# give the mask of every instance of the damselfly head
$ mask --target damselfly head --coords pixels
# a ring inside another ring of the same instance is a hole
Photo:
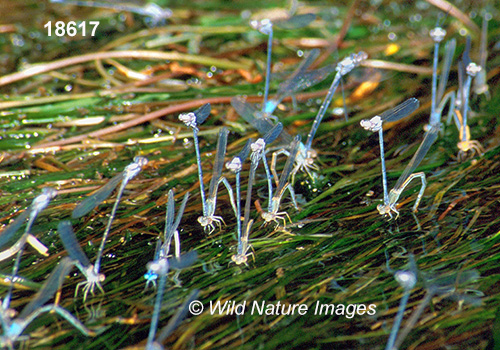
[[[473,62],[470,62],[466,68],[466,73],[470,76],[475,77],[481,70],[481,66],[478,65]]]
[[[361,127],[368,131],[376,132],[377,131],[382,127],[382,121],[380,117],[380,116],[377,115],[369,120],[361,120],[360,123]]]
[[[394,276],[396,280],[405,290],[409,290],[413,288],[415,285],[417,281],[417,277],[416,277],[415,273],[414,273],[410,271],[397,271]]]
[[[241,171],[242,167],[242,163],[240,158],[238,157],[236,157],[231,160],[232,161],[227,162],[225,166],[226,166],[227,169],[234,173],[237,173]]]
[[[148,159],[145,157],[141,156],[137,156],[135,157],[134,158],[134,163],[135,163],[140,167],[142,168],[143,167],[148,163]]]
[[[446,30],[440,27],[434,27],[429,33],[429,34],[435,43],[439,43],[443,40],[446,35]]]
[[[264,150],[266,144],[263,138],[259,138],[258,140],[251,144],[251,148],[252,152],[260,152]]]
[[[197,126],[196,119],[196,115],[192,112],[188,112],[190,113],[184,113],[179,115],[179,120],[181,121],[187,126],[192,128],[196,128]]]
[[[250,25],[253,29],[257,30],[263,34],[268,35],[272,32],[272,23],[270,19],[264,19],[260,20],[251,20]]]

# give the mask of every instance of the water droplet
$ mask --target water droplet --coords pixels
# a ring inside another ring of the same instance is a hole
[[[245,10],[241,12],[241,18],[245,20],[250,18],[251,16],[251,11],[249,10]]]
[[[22,36],[18,34],[14,34],[12,35],[11,36],[11,41],[14,46],[20,47],[24,46],[25,42]]]
[[[192,144],[191,140],[187,138],[184,138],[183,141],[183,147],[186,149],[191,148]]]

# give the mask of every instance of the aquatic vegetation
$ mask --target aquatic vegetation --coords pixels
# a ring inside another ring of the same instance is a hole
[[[3,17],[2,34],[0,172],[0,240],[4,252],[14,252],[1,263],[2,346],[36,349],[187,349],[419,348],[435,349],[456,346],[478,349],[496,341],[490,332],[498,323],[499,296],[497,267],[499,255],[498,183],[500,170],[498,136],[498,59],[493,42],[499,19],[494,9],[477,9],[472,1],[453,8],[435,0],[447,16],[434,6],[401,2],[389,6],[353,1],[349,7],[309,1],[287,4],[254,2],[171,4],[161,17],[137,5],[99,8],[24,0],[21,10],[14,1]],[[61,21],[69,33],[69,22],[100,21],[96,36],[49,36],[42,26],[49,21]],[[377,77],[374,89],[359,89],[362,66],[393,70],[386,80]],[[266,37],[250,27],[248,22],[266,19],[281,29]],[[442,54],[431,33],[437,17],[447,41]],[[333,98],[342,80],[349,108],[349,120],[344,120],[341,98]],[[460,134],[441,125],[445,113],[453,117]],[[33,210],[43,188],[53,189],[57,196],[43,192],[43,210]],[[380,133],[378,142],[359,126],[361,121]],[[275,73],[286,78],[264,80],[262,67]],[[463,69],[456,71],[455,52],[461,55]],[[144,26],[143,15],[155,22],[153,27]],[[462,152],[456,157],[457,142],[464,142]],[[379,163],[388,169],[380,180]],[[198,218],[208,218],[212,221],[201,227]],[[480,71],[470,65],[477,55]],[[290,108],[290,98],[298,100],[296,108]],[[413,186],[414,178],[421,179],[422,187]],[[413,200],[415,212],[405,209]],[[470,32],[470,48],[463,36]],[[229,191],[217,191],[222,182]],[[292,200],[284,200],[288,188]]]

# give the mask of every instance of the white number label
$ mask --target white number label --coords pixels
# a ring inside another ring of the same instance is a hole
[[[77,23],[73,21],[66,23],[62,21],[56,21],[54,27],[54,32],[55,36],[61,37],[67,35],[71,37],[76,36],[80,31],[82,36],[87,36],[87,22],[84,21],[77,25]],[[89,21],[88,23],[91,28],[90,36],[95,36],[96,31],[98,26],[100,22],[98,21]],[[48,36],[52,36],[53,26],[51,20],[44,25],[44,28],[47,28]]]

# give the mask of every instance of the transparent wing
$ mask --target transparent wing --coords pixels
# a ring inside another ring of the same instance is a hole
[[[451,39],[446,43],[445,48],[445,55],[441,74],[437,93],[437,97],[436,101],[440,102],[444,94],[447,83],[452,62],[456,47],[456,39]]]
[[[412,174],[421,162],[437,138],[439,130],[439,126],[432,126],[431,129],[426,132],[423,140],[421,144],[407,166],[398,180],[394,188],[399,189],[410,175]]]
[[[62,242],[71,259],[78,261],[84,268],[88,268],[90,266],[90,262],[88,258],[81,248],[79,243],[76,237],[71,224],[69,221],[63,221],[58,224],[58,232]]]
[[[75,219],[82,217],[88,213],[107,198],[108,198],[113,191],[117,186],[119,182],[123,179],[123,172],[118,174],[111,179],[102,187],[94,193],[83,200],[76,206],[72,213],[72,218]]]
[[[207,103],[195,111],[194,112],[194,113],[196,117],[196,121],[197,125],[199,125],[203,123],[208,117],[209,116],[211,111],[211,107],[210,103]]]
[[[253,141],[252,139],[249,139],[244,146],[240,152],[236,157],[238,157],[242,163],[245,161],[249,154],[251,149],[251,145]]]
[[[470,55],[471,45],[471,40],[470,36],[467,36],[466,40],[466,44],[465,48],[463,52],[462,59],[464,67],[465,70],[469,64],[470,63],[471,63]]]
[[[177,230],[178,227],[182,218],[187,202],[189,198],[190,193],[188,191],[185,195],[183,200],[180,206],[178,211],[176,220],[172,228],[172,232],[173,231]]]
[[[316,19],[316,15],[311,13],[307,13],[309,14],[305,14],[295,15],[290,17],[286,19],[281,20],[273,21],[273,24],[280,28],[290,30],[295,29],[302,28],[308,25],[313,21]]]
[[[488,11],[483,17],[481,33],[480,46],[479,63],[481,70],[476,76],[474,80],[474,90],[476,94],[484,93],[488,96],[487,78],[487,74],[486,65],[488,56],[487,47],[487,40],[488,22],[492,17]]]
[[[31,212],[31,207],[28,208],[28,209],[19,214],[17,218],[0,233],[0,248],[10,241],[14,235],[19,229],[26,221]]]
[[[289,178],[290,174],[294,168],[294,164],[296,156],[298,152],[301,141],[300,135],[297,135],[291,145],[291,151],[280,176],[278,187],[276,189],[276,194],[280,194],[284,190]]]
[[[197,299],[199,294],[199,290],[195,289],[189,295],[182,305],[179,308],[173,317],[169,321],[166,326],[162,328],[157,338],[157,342],[161,344],[165,341],[178,326],[185,317],[189,309],[189,305],[195,300]]]
[[[464,62],[460,61],[458,63],[458,83],[457,96],[456,101],[459,102],[460,109],[463,114],[463,108],[465,104],[465,75],[466,77]]]
[[[197,252],[194,250],[182,255],[178,258],[174,257],[169,259],[169,266],[173,269],[183,269],[188,267],[192,265],[196,262],[197,258]]]
[[[274,125],[269,119],[261,118],[258,116],[262,113],[252,104],[246,102],[244,97],[240,96],[236,96],[231,99],[231,104],[238,114],[246,121],[254,127],[263,135],[267,133]]]
[[[278,123],[266,133],[263,138],[264,138],[265,144],[268,145],[272,143],[273,141],[277,139],[277,138],[281,133],[283,129],[283,127],[282,123]]]
[[[19,315],[19,319],[25,319],[38,309],[43,306],[46,302],[52,298],[55,293],[61,286],[65,278],[73,267],[74,262],[69,258],[65,256],[59,263],[47,279],[42,287],[36,294],[29,304],[23,309]]]
[[[489,13],[485,13],[483,17],[483,18],[480,43],[480,55],[479,59],[480,65],[485,71],[486,67],[487,57],[488,56],[487,47],[488,35],[487,37],[488,28],[488,24],[489,18],[491,18]]]
[[[261,112],[256,109],[254,105],[247,103],[242,96],[237,96],[231,99],[231,104],[238,114],[246,121],[259,131],[260,135],[265,135],[275,126],[270,120],[263,118],[259,118],[255,117]],[[292,143],[292,138],[289,134],[284,131],[283,130],[280,136],[285,143]]]
[[[175,205],[174,194],[172,189],[170,189],[168,193],[168,198],[166,215],[165,222],[165,236],[164,238],[165,242],[167,241],[169,236],[173,235],[173,231],[172,227],[175,217]]]
[[[404,118],[414,112],[419,106],[419,101],[415,98],[410,98],[395,107],[380,114],[380,118],[385,122],[391,122],[399,120]]]
[[[319,83],[328,77],[331,73],[335,71],[336,65],[332,64],[318,69],[306,72],[301,76],[297,78],[295,85],[292,89],[293,93],[304,90]]]
[[[219,132],[217,146],[217,150],[215,158],[214,166],[213,167],[212,178],[210,182],[209,191],[209,198],[215,198],[217,193],[217,186],[221,177],[222,171],[224,164],[224,158],[226,150],[227,142],[227,138],[229,131],[224,126]]]
[[[278,104],[287,96],[291,95],[308,87],[320,82],[321,80],[315,82],[307,80],[310,78],[315,78],[310,74],[306,74],[306,72],[309,67],[316,59],[319,55],[319,49],[314,49],[307,53],[306,57],[301,62],[297,69],[290,75],[288,79],[279,85],[276,98],[268,101],[264,108],[264,112],[269,114],[273,112]]]

